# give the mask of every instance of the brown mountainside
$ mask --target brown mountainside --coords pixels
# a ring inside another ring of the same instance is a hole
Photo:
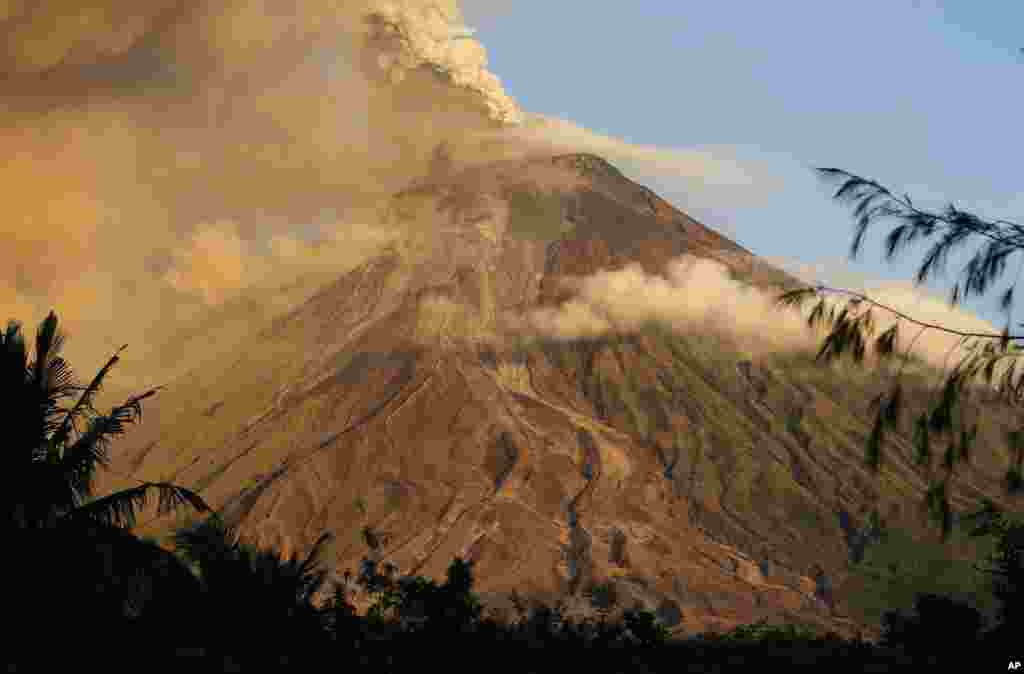
[[[329,556],[335,571],[354,570],[367,549],[360,532],[365,524],[384,534],[383,557],[403,571],[441,579],[456,554],[476,560],[477,588],[493,607],[511,590],[547,600],[570,595],[581,608],[585,591],[597,582],[611,582],[626,605],[640,602],[689,632],[763,619],[807,621],[850,634],[855,622],[848,611],[850,536],[877,503],[884,521],[925,534],[916,512],[927,479],[910,461],[909,434],[890,442],[889,458],[878,481],[863,469],[863,445],[869,431],[868,400],[888,383],[870,373],[816,366],[803,354],[747,361],[726,343],[649,324],[634,333],[570,340],[504,338],[504,315],[557,304],[572,296],[558,280],[638,263],[649,273],[662,274],[669,260],[685,253],[723,261],[737,279],[774,290],[799,283],[630,181],[598,156],[571,155],[480,167],[432,179],[394,196],[387,218],[408,230],[401,243],[334,281],[225,355],[169,385],[146,409],[145,422],[121,443],[114,467],[142,479],[172,479],[195,490],[258,541],[301,553],[326,529],[336,534]],[[1002,423],[987,424],[956,499],[997,494],[1006,454],[999,444]],[[143,531],[155,531],[169,523],[153,521]]]

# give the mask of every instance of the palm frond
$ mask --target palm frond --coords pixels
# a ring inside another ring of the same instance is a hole
[[[3,354],[4,371],[11,370],[20,373],[19,379],[23,381],[28,369],[28,354],[24,337],[21,331],[21,323],[10,319],[2,336]],[[10,381],[6,377],[4,381]]]
[[[249,600],[255,592],[259,592],[261,607],[292,614],[296,611],[312,611],[312,600],[323,587],[329,572],[319,566],[323,546],[332,536],[327,532],[318,539],[304,559],[295,556],[285,559],[275,549],[260,549],[241,540],[236,529],[228,526],[218,515],[214,514],[203,521],[178,529],[173,538],[177,550],[193,563],[198,565],[201,580],[215,602],[227,604],[241,600]]]
[[[57,419],[59,415],[67,413],[67,408],[58,404],[62,399],[70,398],[78,388],[75,382],[73,373],[67,362],[62,357],[56,357],[51,360],[47,367],[44,386],[41,392],[45,407],[45,432],[48,437],[53,434],[60,428],[61,424]]]
[[[33,365],[33,384],[41,389],[45,384],[46,369],[51,359],[57,355],[62,347],[65,338],[58,330],[58,320],[55,312],[51,310],[45,319],[41,322],[36,334],[35,343],[35,361]]]
[[[213,513],[203,520],[182,527],[175,531],[172,537],[174,546],[191,562],[199,565],[201,569],[207,569],[213,564],[236,557],[238,542],[237,532],[226,524],[217,514]]]
[[[124,433],[127,425],[141,419],[142,411],[140,402],[156,393],[156,388],[142,394],[130,397],[124,404],[113,408],[109,414],[95,417],[90,422],[89,426],[64,453],[62,464],[73,483],[83,496],[88,496],[96,463],[105,467],[109,464],[108,451],[111,437]]]
[[[200,496],[191,490],[166,482],[145,482],[136,487],[120,491],[79,506],[64,518],[70,522],[89,521],[124,528],[134,527],[137,510],[144,508],[148,503],[150,493],[156,491],[158,499],[157,515],[166,515],[183,506],[189,506],[200,512],[210,512],[210,508]]]
[[[46,388],[54,397],[59,398],[68,397],[75,388],[74,374],[70,366],[64,358],[60,357],[54,357],[48,364],[45,381]]]
[[[55,433],[57,441],[61,443],[66,442],[72,430],[77,431],[74,425],[76,418],[86,410],[93,410],[92,401],[101,387],[103,381],[109,371],[119,360],[118,354],[128,345],[123,345],[96,374],[88,385],[82,390],[82,394],[72,409],[67,412],[60,427]]]
[[[40,414],[38,391],[29,390],[29,360],[24,337],[21,332],[20,322],[10,320],[5,331],[0,336],[0,380],[6,392],[5,404],[10,406],[11,419],[18,419],[18,423],[13,429],[13,437],[8,437],[7,441],[11,447],[30,455],[36,448],[42,429],[44,415]]]
[[[24,345],[24,337],[21,330],[22,323],[14,319],[9,319],[7,324],[0,338],[0,342],[7,347],[11,346],[19,342]]]

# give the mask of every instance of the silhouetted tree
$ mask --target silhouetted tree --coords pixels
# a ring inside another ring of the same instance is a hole
[[[294,645],[315,643],[324,637],[327,617],[315,603],[315,598],[325,585],[327,573],[319,565],[323,545],[331,539],[329,534],[322,534],[304,559],[296,557],[283,558],[277,550],[259,548],[242,540],[237,530],[225,524],[219,516],[213,515],[202,521],[182,527],[173,536],[175,548],[197,569],[203,596],[202,602],[201,639],[211,647],[225,646],[231,651],[241,647],[245,651],[270,649],[285,653]]]
[[[878,308],[897,317],[897,322],[874,339],[874,351],[883,361],[893,357],[901,319],[921,328],[914,340],[928,329],[959,336],[967,354],[943,379],[929,403],[930,408],[916,419],[914,439],[918,464],[928,467],[932,462],[931,436],[951,436],[943,457],[944,479],[931,481],[924,500],[931,517],[940,524],[944,539],[950,534],[954,517],[949,498],[949,489],[956,465],[970,460],[970,450],[977,432],[977,423],[969,427],[963,419],[962,402],[970,396],[966,385],[973,380],[992,385],[996,366],[1003,361],[1009,365],[996,379],[994,390],[1004,400],[1018,405],[1024,396],[1024,379],[1014,376],[1020,351],[1011,348],[1011,342],[1024,337],[1009,335],[1009,320],[1016,283],[1001,294],[1000,303],[1008,322],[1001,334],[959,331],[915,319],[859,293],[819,285],[795,289],[779,295],[777,304],[799,308],[810,299],[818,299],[808,318],[808,325],[828,324],[831,328],[816,357],[827,362],[849,352],[856,363],[862,363],[867,343],[875,331],[872,308]],[[1002,220],[988,221],[950,205],[943,212],[932,212],[916,207],[909,196],[898,197],[876,182],[832,167],[817,169],[823,179],[840,182],[833,199],[854,205],[855,231],[850,253],[851,260],[857,255],[869,226],[883,219],[898,222],[885,239],[885,258],[890,261],[909,244],[936,236],[915,277],[918,285],[944,269],[949,252],[976,236],[987,240],[964,267],[963,278],[954,285],[950,300],[951,307],[973,295],[983,295],[1004,272],[1009,255],[1024,250],[1024,226]],[[903,405],[900,377],[910,355],[911,341],[889,394],[881,394],[871,402],[876,416],[866,447],[866,464],[877,473],[881,463],[884,434],[898,424]],[[1021,474],[1022,449],[1018,449],[1006,477],[1007,492],[1014,493],[1024,485]],[[828,295],[851,295],[844,306],[827,306]]]
[[[991,576],[993,592],[999,603],[998,619],[999,623],[991,636],[997,639],[1016,638],[1020,625],[1024,623],[1024,524],[1011,518],[990,500],[986,500],[983,507],[964,518],[974,525],[970,531],[971,536],[991,536],[995,538],[996,548],[988,561],[990,565],[980,568]]]
[[[883,616],[883,644],[899,647],[916,656],[934,656],[965,647],[979,639],[985,626],[984,618],[977,609],[964,602],[948,597],[931,594],[920,594],[916,597],[914,614],[908,615],[900,612],[890,611]]]
[[[115,354],[86,387],[76,384],[69,364],[59,355],[65,337],[57,330],[58,319],[52,311],[40,324],[35,341],[35,358],[31,361],[18,321],[10,321],[4,333],[0,334],[0,384],[5,392],[9,439],[8,463],[11,486],[2,497],[4,520],[19,529],[51,528],[83,522],[129,527],[134,524],[136,509],[144,506],[150,493],[157,493],[161,515],[185,504],[202,511],[209,509],[202,499],[192,491],[167,482],[149,482],[99,498],[93,498],[92,485],[96,466],[108,467],[110,438],[124,433],[126,425],[141,418],[141,401],[155,394],[159,387],[130,398],[103,416],[93,406],[93,400],[107,374],[120,358]],[[77,393],[81,394],[71,407],[60,404]]]
[[[185,504],[201,511],[209,509],[196,493],[167,482],[141,482],[138,486],[97,498],[91,492],[96,466],[108,467],[109,441],[141,416],[141,401],[156,393],[157,388],[135,396],[103,415],[92,404],[104,378],[119,359],[116,353],[85,387],[75,381],[71,368],[59,354],[65,338],[58,330],[58,319],[52,310],[37,329],[32,360],[18,321],[11,320],[0,336],[0,387],[3,391],[3,420],[7,437],[4,463],[6,488],[0,494],[0,517],[5,529],[5,549],[18,552],[4,555],[5,577],[24,603],[15,603],[27,612],[54,610],[53,604],[86,606],[96,615],[106,609],[110,620],[120,615],[124,587],[113,588],[113,579],[126,574],[136,580],[134,561],[147,556],[146,548],[125,532],[133,526],[137,509],[144,506],[152,493],[158,497],[158,513],[165,514]],[[29,629],[33,622],[27,618],[21,625]],[[72,405],[62,404],[80,393]]]

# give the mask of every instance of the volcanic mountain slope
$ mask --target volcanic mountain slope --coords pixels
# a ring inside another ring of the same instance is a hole
[[[888,458],[878,480],[863,470],[863,447],[871,425],[867,402],[889,383],[871,374],[814,365],[807,353],[747,360],[725,340],[651,324],[629,333],[570,340],[508,338],[502,317],[562,303],[572,295],[559,280],[636,263],[649,273],[662,275],[671,259],[684,254],[720,260],[738,280],[776,291],[799,282],[670,206],[596,156],[570,155],[488,165],[435,177],[393,197],[387,217],[408,234],[362,266],[339,277],[222,358],[174,382],[148,405],[144,422],[119,447],[114,467],[139,479],[169,479],[193,488],[256,541],[301,553],[326,529],[336,534],[327,558],[336,572],[355,568],[368,550],[360,532],[365,524],[384,534],[380,555],[406,572],[442,579],[454,555],[475,559],[478,591],[495,608],[511,590],[545,600],[581,596],[596,583],[610,582],[628,607],[638,601],[686,631],[718,629],[762,618],[810,622],[848,634],[857,627],[845,607],[851,543],[875,506],[886,522],[924,534],[916,512],[927,478],[910,462],[909,433],[889,441]],[[1007,416],[986,425],[955,500],[998,494],[998,479],[1007,454],[998,444]],[[142,529],[154,533],[170,523],[157,519]]]

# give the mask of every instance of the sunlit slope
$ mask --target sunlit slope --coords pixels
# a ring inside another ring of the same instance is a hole
[[[335,570],[353,569],[366,550],[360,531],[367,524],[385,534],[384,555],[403,570],[440,578],[455,554],[476,560],[479,589],[492,598],[513,590],[545,596],[582,596],[595,583],[609,582],[653,609],[671,602],[682,608],[684,629],[699,630],[766,618],[811,622],[849,633],[866,609],[848,607],[848,593],[866,588],[849,580],[853,542],[874,509],[886,526],[933,538],[917,511],[928,476],[911,462],[909,425],[889,440],[879,477],[863,467],[871,398],[892,384],[882,371],[814,364],[812,352],[750,355],[721,333],[650,320],[625,333],[576,338],[507,333],[503,317],[572,299],[561,279],[636,264],[654,274],[682,254],[723,261],[732,276],[770,287],[788,287],[794,280],[679,212],[593,156],[571,156],[544,162],[487,167],[396,195],[388,215],[409,234],[368,262],[332,280],[201,366],[174,380],[145,409],[144,422],[118,445],[116,470],[137,479],[171,479],[193,488],[250,536],[288,551],[304,549],[326,529],[336,536],[327,556]],[[1011,409],[988,408],[970,467],[958,481],[953,496],[960,506],[984,493],[997,499],[1007,457],[1001,434],[1014,423]],[[908,391],[909,406],[924,409],[923,393]],[[141,530],[156,532],[174,522],[150,521]]]

